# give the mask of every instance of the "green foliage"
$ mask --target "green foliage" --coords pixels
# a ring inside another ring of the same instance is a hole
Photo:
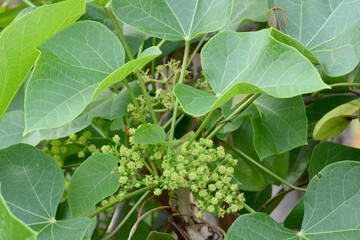
[[[350,123],[359,124],[359,112],[360,0],[299,1],[285,0],[71,0],[24,0],[21,5],[9,10],[7,0],[0,7],[0,238],[9,239],[167,239],[357,239],[359,234],[360,150],[340,144],[315,141],[336,137],[334,141],[349,144],[347,132],[337,137]],[[281,226],[268,216],[291,191],[305,192],[305,196],[299,201]],[[209,213],[218,218],[227,214],[240,215],[226,233],[219,218],[220,228],[207,222]],[[273,185],[279,185],[279,193],[273,192]]]
[[[154,231],[151,231],[146,240],[175,240],[175,238],[169,234],[165,233],[158,232]]]
[[[360,49],[358,46],[360,37],[359,25],[360,21],[360,16],[358,13],[360,10],[360,1],[340,1],[334,0],[326,1],[315,1],[307,0],[299,1],[295,3],[290,0],[277,0],[277,6],[285,9],[287,20],[287,26],[282,28],[285,33],[298,40],[314,54],[323,66],[327,74],[333,76],[341,76],[351,71],[358,65]]]
[[[262,93],[282,98],[291,97],[301,94],[310,92],[328,87],[322,81],[318,73],[312,64],[298,51],[306,51],[302,45],[297,45],[298,49],[294,49],[294,44],[288,46],[289,40],[284,35],[273,29],[268,29],[251,33],[238,33],[227,31],[219,33],[208,42],[201,53],[201,58],[203,70],[206,77],[213,90],[216,95],[202,91],[183,84],[177,85],[174,90],[176,97],[178,97],[181,105],[187,113],[196,116],[200,116],[225,104],[229,99],[238,94],[245,93]]]
[[[28,240],[35,240],[37,235],[37,233],[32,230],[26,225],[14,216],[10,211],[10,210],[6,204],[1,194],[0,195],[0,238],[3,239],[15,240],[19,239]]]
[[[355,183],[360,176],[360,163],[348,161],[341,163],[335,163],[328,166],[321,171],[318,176],[315,176],[311,181],[304,197],[305,214],[300,233],[296,233],[278,224],[266,214],[258,213],[247,214],[238,218],[229,230],[227,239],[319,239],[332,239],[336,238],[349,239],[355,239],[359,231],[357,218],[360,204],[359,184]],[[345,218],[338,217],[341,216],[348,216]],[[321,205],[322,207],[315,207]]]
[[[78,217],[88,212],[94,205],[115,192],[119,186],[119,182],[120,174],[114,170],[116,166],[117,162],[115,158],[109,155],[97,153],[87,159],[75,172],[69,186],[69,204],[71,213],[73,217]]]
[[[228,21],[231,12],[233,0],[220,0],[216,1],[208,0],[184,0],[180,2],[172,0],[121,0],[116,0],[112,2],[112,7],[117,18],[124,22],[148,35],[172,41],[186,40],[190,40],[204,33],[213,32],[222,28]]]
[[[25,16],[9,25],[7,28],[0,33],[0,65],[3,70],[0,73],[0,119],[1,119],[13,98],[31,69],[39,54],[35,48],[54,34],[77,20],[85,12],[85,0],[69,0],[56,4],[42,7]]]
[[[340,134],[350,123],[353,119],[353,114],[358,111],[360,104],[360,99],[357,99],[341,105],[335,108],[323,116],[318,122],[315,126],[313,136],[314,140],[323,140],[331,138],[336,136]]]
[[[55,160],[36,148],[25,144],[17,144],[0,151],[0,172],[1,192],[12,213],[19,219],[30,226],[34,230],[39,232],[37,239],[65,239],[71,236],[72,239],[81,239],[89,225],[93,223],[93,220],[86,218],[77,218],[69,220],[56,220],[55,216],[59,202],[63,194],[64,188],[64,181],[62,173]]]

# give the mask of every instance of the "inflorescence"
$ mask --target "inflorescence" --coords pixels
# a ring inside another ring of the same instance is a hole
[[[233,158],[231,154],[226,153],[222,146],[214,148],[212,140],[202,139],[198,142],[193,143],[190,147],[187,147],[187,142],[174,150],[168,150],[167,146],[144,144],[134,144],[130,149],[120,144],[120,138],[116,135],[113,139],[115,146],[106,145],[101,148],[101,152],[113,155],[120,161],[116,170],[122,175],[119,180],[120,188],[116,199],[122,199],[126,194],[128,190],[134,190],[146,186],[155,186],[153,194],[158,196],[162,194],[163,190],[173,191],[180,188],[187,188],[191,190],[196,200],[196,206],[217,216],[224,216],[225,213],[237,212],[242,209],[245,199],[242,193],[238,193],[238,186],[235,182],[234,177],[234,168],[237,164],[237,160]],[[198,211],[196,216],[201,218],[204,212]],[[130,135],[134,135],[135,129],[130,129]],[[225,207],[224,203],[227,203],[228,207]],[[130,137],[131,144],[133,137]]]

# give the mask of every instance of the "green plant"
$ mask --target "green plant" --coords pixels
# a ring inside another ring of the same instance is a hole
[[[24,5],[8,10],[8,0],[0,8],[0,110],[0,239],[201,239],[200,228],[206,228],[212,237],[231,239],[356,239],[359,233],[360,179],[359,149],[329,142],[316,142],[337,136],[353,121],[359,121],[359,78],[360,0],[327,1],[253,0],[112,0],[98,0],[32,1],[24,0]],[[282,198],[292,190],[306,193],[285,220],[283,227],[269,217]],[[206,221],[205,210],[221,220],[227,214],[240,215],[227,231]],[[280,193],[271,198],[271,185],[281,185]],[[257,31],[247,31],[246,26],[251,20]],[[200,66],[194,59],[199,56],[201,60]]]

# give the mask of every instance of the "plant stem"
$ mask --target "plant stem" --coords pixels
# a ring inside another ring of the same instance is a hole
[[[142,122],[144,123],[142,124],[146,124],[146,120],[142,112],[137,100],[136,99],[136,98],[127,80],[125,79],[124,78],[123,82],[128,91],[131,98],[138,112]]]
[[[99,136],[100,134],[103,138],[108,139],[108,136],[107,138],[106,134],[103,129],[99,126],[97,124],[94,120],[90,125],[91,125],[91,126],[95,131],[99,133]]]
[[[185,72],[187,68],[187,63],[189,54],[190,44],[189,40],[186,40],[185,43],[185,51],[183,59],[181,72],[180,75],[179,82],[177,83],[181,84],[183,82],[185,74]],[[179,103],[178,99],[176,99],[173,112],[171,129],[170,130],[170,135],[169,139],[170,141],[173,140],[175,128],[178,108]]]
[[[128,213],[123,219],[120,223],[109,235],[104,238],[104,240],[108,240],[112,238],[120,229],[130,217],[136,209],[143,201],[149,193],[151,191],[148,191],[143,194],[143,195],[135,204]]]
[[[288,182],[277,175],[266,168],[260,164],[255,160],[250,157],[237,148],[233,146],[227,142],[224,142],[227,146],[233,150],[247,160],[259,168],[273,177],[289,187],[295,190],[305,192],[306,190],[306,189],[298,187]]]
[[[119,94],[119,90],[116,85],[117,84],[113,84],[113,87],[116,94]]]
[[[151,66],[152,78],[155,79],[155,59],[153,59],[152,62]],[[155,82],[152,82],[152,91],[155,91],[156,90],[156,86]],[[153,46],[156,46],[156,39],[157,38],[153,37]]]
[[[258,98],[262,94],[255,94],[250,97],[235,110],[228,118],[221,122],[220,123],[207,137],[207,139],[210,139],[216,135],[225,125],[239,114],[245,110],[246,110],[246,108]]]
[[[159,48],[161,48],[166,42],[167,41],[163,39],[164,40],[160,40],[162,41],[156,46]]]
[[[337,87],[347,87],[345,86],[352,87],[360,87],[360,83],[350,83],[346,82],[348,83],[337,83],[328,85],[332,88]],[[315,96],[322,91],[326,89],[322,89],[317,91],[316,91],[312,93],[313,98]]]
[[[21,0],[30,7],[36,7],[36,5],[35,5],[28,0]]]
[[[197,137],[204,128],[211,118],[212,118],[214,111],[215,110],[211,111],[202,123],[193,136],[190,140],[186,147],[188,149],[190,148],[191,144],[195,141]]]
[[[242,204],[244,204],[244,208],[250,213],[255,213],[256,211],[245,203]]]
[[[101,208],[100,208],[87,216],[87,217],[91,218],[103,212],[109,208],[123,201],[131,198],[143,193],[151,190],[157,187],[159,185],[157,184],[158,185],[153,185],[145,187],[129,194],[127,195],[123,198],[119,200],[115,200],[114,202],[108,204]]]
[[[134,60],[135,59],[130,48],[129,44],[128,44],[124,35],[115,17],[111,11],[108,7],[104,7],[110,18],[117,32],[127,54],[130,60]],[[149,95],[146,88],[145,83],[141,75],[139,70],[135,70],[136,74],[137,77],[144,96],[146,103],[149,108],[150,114],[153,120],[156,125],[158,122],[155,113],[151,104],[150,96]]]
[[[189,67],[192,61],[196,54],[199,50],[202,45],[206,39],[208,35],[209,34],[204,34],[204,35],[200,41],[197,45],[195,49],[192,53],[187,64],[187,68]]]

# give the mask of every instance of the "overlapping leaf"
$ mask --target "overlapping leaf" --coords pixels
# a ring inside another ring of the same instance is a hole
[[[64,190],[64,180],[63,175],[58,165],[55,160],[35,147],[23,144],[17,144],[0,151],[0,173],[1,191],[4,198],[12,213],[18,218],[28,225],[34,230],[39,232],[38,239],[81,239],[89,225],[93,223],[93,220],[88,218],[79,218],[68,220],[56,220],[55,217],[58,205]]]
[[[287,0],[277,0],[277,6],[284,8],[287,19],[287,26],[281,28],[285,33],[301,42],[317,57],[327,73],[332,76],[340,76],[349,72],[355,68],[359,62],[360,56],[360,50],[359,46],[360,42],[360,0],[337,0],[321,1],[303,0],[299,1]],[[274,1],[270,1],[272,6]]]
[[[227,100],[236,95],[242,93],[262,93],[282,98],[291,97],[325,88],[328,86],[323,83],[316,69],[304,55],[312,59],[312,55],[303,46],[294,40],[287,37],[276,30],[272,29],[266,29],[258,32],[239,33],[227,31],[218,34],[209,41],[203,49],[201,53],[202,65],[205,76],[214,91],[215,95],[181,84],[175,87],[174,92],[184,110],[188,113],[194,116],[200,116],[223,105]]]
[[[166,141],[166,134],[164,128],[157,124],[145,124],[136,130],[136,131],[134,135],[134,144],[157,144],[164,145],[173,146],[179,143],[181,142],[177,140],[170,141]]]
[[[112,3],[112,9],[117,18],[129,25],[143,32],[148,35],[172,41],[185,40],[190,40],[204,33],[216,31],[222,28],[227,22],[230,16],[232,7],[233,0],[150,0],[114,0]]]
[[[238,26],[244,22],[244,21],[249,20],[260,22],[266,22],[267,20],[267,13],[269,9],[269,5],[268,0],[234,0],[233,8],[231,16],[229,21],[223,29],[230,30],[237,30]]]
[[[316,146],[312,154],[311,159],[308,170],[310,178],[314,176],[323,168],[328,165],[332,163],[349,160],[358,161],[360,162],[360,149],[347,146],[331,142],[323,142]]]
[[[340,134],[350,123],[353,119],[353,114],[359,109],[360,103],[360,97],[347,103],[341,105],[335,108],[326,114],[319,120],[315,126],[313,134],[313,138],[316,140],[322,140],[331,138],[336,136]]]
[[[73,217],[78,217],[88,212],[93,206],[106,197],[114,193],[118,189],[120,182],[119,184],[120,173],[114,170],[117,165],[117,161],[115,157],[110,155],[98,153],[89,157],[75,172],[71,180],[69,187],[69,204],[71,213]]]
[[[77,117],[87,106],[93,98],[100,94],[103,90],[119,81],[123,80],[132,71],[141,67],[153,59],[161,53],[157,47],[153,47],[144,51],[139,58],[129,62],[124,65],[124,50],[118,38],[106,27],[98,23],[89,21],[75,23],[54,36],[39,47],[41,53],[33,73],[26,90],[25,103],[25,117],[26,121],[25,134],[40,129],[50,129],[59,127],[68,123]]]
[[[251,240],[266,239],[270,240],[287,239],[306,239],[310,240],[315,239],[357,239],[360,232],[360,183],[358,180],[360,177],[360,163],[356,162],[347,161],[345,162],[332,164],[323,169],[320,173],[311,180],[304,198],[305,213],[300,233],[296,233],[278,224],[270,217],[263,213],[253,213],[240,216],[229,229],[227,239],[232,240],[244,239]]]
[[[0,120],[11,102],[36,60],[39,54],[35,48],[58,31],[68,26],[77,20],[85,11],[85,0],[70,0],[42,7],[14,22],[0,33],[0,69],[2,69],[0,72]]]
[[[20,239],[25,240],[36,240],[37,233],[32,230],[22,222],[13,215],[10,210],[7,206],[0,192],[0,239],[16,240]]]

